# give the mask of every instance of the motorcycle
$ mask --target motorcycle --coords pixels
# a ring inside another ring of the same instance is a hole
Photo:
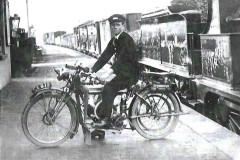
[[[76,66],[66,65],[65,67],[67,70],[61,73],[58,69],[54,69],[57,74],[57,79],[60,81],[65,81],[66,85],[61,88],[54,88],[51,83],[47,83],[37,86],[32,89],[32,94],[29,101],[23,110],[21,122],[23,131],[28,140],[29,140],[34,144],[41,147],[54,147],[59,145],[68,139],[71,139],[78,133],[79,125],[82,126],[84,137],[84,142],[87,144],[91,144],[91,139],[97,137],[101,139],[105,137],[105,132],[120,133],[125,129],[135,130],[142,136],[148,139],[160,139],[170,134],[176,126],[180,115],[185,114],[182,111],[179,99],[175,93],[169,89],[169,85],[156,83],[148,80],[148,75],[161,76],[161,74],[152,72],[142,72],[143,80],[130,88],[119,91],[120,104],[114,106],[113,108],[111,120],[112,125],[111,128],[96,128],[95,124],[100,121],[97,115],[97,109],[101,101],[101,94],[105,81],[88,73],[89,69],[85,68],[80,65]],[[89,103],[90,97],[94,102],[91,104]]]

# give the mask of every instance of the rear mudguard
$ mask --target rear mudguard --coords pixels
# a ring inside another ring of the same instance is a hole
[[[177,99],[177,103],[179,104],[179,109],[182,113],[182,110],[180,100],[176,93],[171,90],[166,88],[168,92],[172,93],[175,98]],[[128,112],[129,117],[132,117],[132,108],[135,101],[138,96],[137,97],[136,93],[132,101],[131,102],[129,109],[129,114]],[[153,88],[153,90],[156,90],[156,87],[149,85],[147,85],[147,86],[140,90],[140,92],[138,92],[139,95],[146,90],[150,88]],[[130,120],[131,122],[131,119]]]
[[[76,133],[77,133],[79,125],[79,122],[83,122],[83,119],[81,114],[80,114],[81,112],[79,107],[77,107],[76,103],[68,93],[62,91],[62,90],[55,88],[41,88],[43,89],[39,89],[31,95],[30,100],[31,100],[37,96],[45,93],[51,93],[64,95],[62,94],[68,94],[67,97],[69,97],[68,101],[70,101],[74,107],[75,111],[77,114],[77,122],[75,127],[74,128],[73,132]],[[71,137],[70,135],[71,139],[74,135],[73,133]]]
[[[138,96],[135,94],[131,102],[129,107],[129,111],[128,116],[131,117],[132,117],[132,108],[135,101]],[[147,89],[152,87],[149,85],[146,86],[139,91],[138,94],[140,94],[146,90]],[[131,122],[131,119],[130,120]]]
[[[177,100],[179,107],[180,112],[184,112],[182,110],[181,102],[177,94],[171,90],[169,88],[168,91],[172,93]]]

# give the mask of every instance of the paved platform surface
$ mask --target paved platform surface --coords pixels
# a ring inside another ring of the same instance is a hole
[[[183,105],[183,110],[191,114],[180,116],[180,121],[172,134],[165,138],[160,140],[147,140],[139,135],[136,131],[125,130],[122,134],[117,134],[107,133],[105,140],[93,140],[91,146],[85,145],[83,141],[83,137],[81,129],[73,139],[67,141],[58,147],[54,148],[40,148],[28,141],[22,131],[21,124],[21,114],[31,94],[31,88],[38,84],[51,81],[57,87],[64,83],[56,81],[55,75],[51,66],[64,66],[65,63],[73,63],[77,59],[90,66],[96,61],[92,58],[78,52],[53,46],[47,46],[43,61],[35,64],[35,69],[27,77],[15,78],[1,91],[0,96],[0,160],[7,160],[72,160],[76,159],[89,160],[126,160],[130,159],[135,160],[143,160],[147,159],[160,160],[221,160],[240,159],[240,137],[212,121]],[[62,59],[58,60],[59,55],[62,55]],[[107,67],[101,74],[106,72]]]

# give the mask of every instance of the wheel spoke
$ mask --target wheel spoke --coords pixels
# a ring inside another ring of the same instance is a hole
[[[39,135],[43,135],[41,134],[43,132],[44,128],[45,127],[44,124],[42,124],[40,125],[40,128],[39,127],[37,127],[37,124],[36,127],[37,129],[31,130],[30,132],[32,132],[33,135],[35,136],[38,137]],[[39,129],[38,128],[39,128]]]
[[[74,133],[74,132],[60,124],[59,123],[55,123],[57,126],[63,129],[72,133]]]
[[[240,126],[239,125],[230,114],[229,117],[230,119],[238,129],[239,130],[240,130]]]
[[[240,116],[240,114],[232,111],[230,113],[235,115]]]
[[[44,104],[40,104],[40,101],[37,101],[37,102],[43,109],[44,113],[46,113],[44,106]]]
[[[229,120],[229,124],[230,130],[232,130],[235,134],[236,132],[236,130],[233,123],[231,119]]]

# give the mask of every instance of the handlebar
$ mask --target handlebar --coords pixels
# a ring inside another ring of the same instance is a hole
[[[78,66],[74,66],[66,64],[65,67],[66,68],[73,70],[82,70],[87,73],[89,72],[89,68],[87,67],[83,67],[79,65]]]
[[[79,74],[80,73],[80,77],[85,78],[86,78],[86,79],[81,82],[84,84],[94,84],[92,83],[97,84],[101,84],[103,85],[107,82],[104,79],[97,77],[90,73],[88,73],[90,69],[87,67],[82,67],[81,65],[75,66],[67,64],[66,63],[65,68],[72,70],[76,70],[77,71],[76,74]],[[58,74],[57,78],[59,81],[64,80],[65,80],[69,79],[70,75],[69,76],[69,72],[64,72],[60,74],[61,73],[54,68],[54,71]],[[90,81],[91,82],[87,82],[87,77]],[[81,71],[82,71],[84,72],[80,72]]]
[[[92,74],[86,73],[81,73],[81,76],[84,77],[92,79],[90,80],[95,79],[93,80],[94,82],[94,83],[98,84],[102,84],[102,85],[106,84],[106,81],[105,80],[98,77],[93,76]]]

